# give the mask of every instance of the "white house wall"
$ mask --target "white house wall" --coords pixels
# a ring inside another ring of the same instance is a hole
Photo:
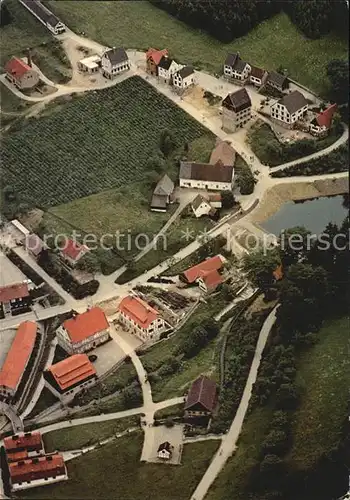
[[[201,189],[205,189],[217,191],[230,191],[232,188],[232,181],[231,183],[221,182],[214,182],[198,180],[188,179],[184,179],[180,178],[179,183],[180,183],[180,187],[191,188]]]

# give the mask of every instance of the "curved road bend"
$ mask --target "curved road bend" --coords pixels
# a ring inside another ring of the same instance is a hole
[[[252,392],[253,384],[255,383],[263,352],[270,332],[276,320],[277,305],[271,312],[265,321],[260,332],[254,356],[243,394],[240,403],[239,407],[228,432],[223,438],[222,443],[192,496],[190,500],[203,500],[209,489],[212,484],[224,466],[229,457],[233,454],[237,446],[236,444],[240,434],[248,407]]]

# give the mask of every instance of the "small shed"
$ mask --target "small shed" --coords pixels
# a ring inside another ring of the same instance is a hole
[[[89,73],[89,74],[98,72],[98,71],[101,66],[101,57],[97,55],[93,55],[79,61],[77,65],[78,65],[78,69],[83,72]]]

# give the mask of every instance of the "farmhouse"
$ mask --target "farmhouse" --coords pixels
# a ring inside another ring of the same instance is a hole
[[[158,76],[158,66],[163,56],[168,56],[168,51],[167,49],[157,50],[159,49],[150,48],[146,53],[146,71],[150,74],[154,76]]]
[[[4,446],[6,454],[7,462],[12,462],[29,458],[44,454],[44,447],[41,435],[41,433],[36,431],[37,432],[29,432],[17,434],[4,438]]]
[[[196,280],[201,290],[206,293],[210,293],[216,290],[218,286],[224,282],[224,280],[217,270],[213,269],[215,270],[207,271],[201,271],[199,276],[197,280]]]
[[[38,328],[36,323],[29,321],[25,321],[20,324],[18,328],[14,339],[0,372],[0,400],[10,401],[15,395],[21,381],[26,368],[32,354],[35,343]]]
[[[203,197],[202,195],[198,194],[192,202],[191,205],[192,210],[197,219],[198,218],[204,215],[208,215],[210,212],[212,207],[211,206],[208,200]]]
[[[83,353],[93,349],[109,340],[109,324],[103,310],[98,307],[94,307],[81,314],[75,314],[72,318],[65,321],[56,331],[58,343],[67,353],[74,354]]]
[[[175,61],[167,56],[163,56],[160,61],[158,65],[158,75],[160,79],[167,83],[171,82],[173,76],[177,71],[181,69],[181,65],[180,65]]]
[[[77,263],[89,250],[86,246],[82,245],[75,241],[68,239],[65,244],[61,251],[61,256],[63,260],[67,262],[70,266],[74,267]]]
[[[268,75],[267,71],[263,69],[253,66],[251,66],[251,70],[249,78],[250,83],[258,87],[262,86],[266,79]]]
[[[203,274],[214,271],[218,271],[222,268],[224,263],[224,258],[220,255],[218,255],[213,257],[209,258],[190,268],[183,272],[183,273],[180,277],[181,280],[188,284],[192,284],[196,282]]]
[[[236,92],[228,94],[222,103],[223,110],[222,115],[222,128],[227,131],[231,132],[235,132],[237,128],[243,127],[251,118],[251,109],[252,105],[251,100],[248,93],[244,87]]]
[[[98,72],[98,71],[101,66],[101,57],[97,55],[92,55],[81,60],[77,63],[78,69],[83,72],[89,73],[90,74]]]
[[[126,52],[124,48],[115,48],[106,50],[103,54],[101,60],[102,73],[107,79],[112,79],[122,72],[126,71],[130,69],[130,64],[129,59]]]
[[[174,183],[166,173],[159,181],[155,189],[154,190],[152,198],[150,207],[152,211],[166,212],[167,207],[171,200],[174,189]]]
[[[230,78],[237,80],[237,83],[244,83],[247,79],[251,70],[251,66],[246,62],[241,59],[239,53],[232,53],[227,55],[224,65],[224,76]]]
[[[49,367],[44,373],[45,385],[57,398],[66,403],[74,398],[75,395],[83,389],[86,389],[96,384],[97,380],[97,376],[96,371],[86,354],[75,354]]]
[[[209,162],[214,165],[220,161],[223,165],[234,166],[235,161],[236,152],[228,142],[219,140],[216,145],[211,154]]]
[[[308,107],[308,103],[306,99],[303,94],[298,91],[294,91],[289,94],[285,96],[277,102],[272,105],[270,109],[271,111],[271,118],[275,120],[280,124],[288,128],[292,128],[295,123],[307,113]]]
[[[20,3],[28,9],[37,19],[55,35],[60,34],[66,31],[66,28],[64,24],[46,7],[38,0],[20,0]]]
[[[215,382],[206,377],[201,376],[193,383],[188,393],[185,405],[185,417],[193,417],[210,416],[214,410],[217,400],[217,390]]]
[[[229,166],[218,164],[214,165],[210,164],[205,164],[186,162],[180,161],[179,183],[180,187],[189,188],[207,189],[208,190],[221,191],[232,190],[234,179],[234,170],[233,166]]]
[[[16,462],[9,463],[10,484],[13,492],[54,483],[68,479],[66,467],[64,463],[63,456],[58,453],[48,454],[48,455],[30,458],[24,460],[20,460]]]
[[[337,110],[337,104],[332,104],[318,114],[316,116],[310,123],[310,132],[314,135],[318,137],[322,137],[326,136],[329,132],[331,128],[334,114]]]
[[[283,90],[287,89],[289,85],[289,82],[287,78],[279,73],[274,71],[273,71],[268,74],[266,81],[267,86],[277,90],[280,92],[283,92]]]
[[[176,72],[173,76],[173,85],[175,90],[184,90],[195,83],[194,75],[194,71],[192,67],[190,66],[184,66],[183,68]]]
[[[32,299],[31,299],[27,283],[18,283],[0,287],[0,309],[5,317],[12,315],[14,316],[30,310]]]
[[[30,66],[21,59],[13,57],[5,64],[6,78],[18,88],[21,89],[29,89],[34,87],[38,84],[39,80],[39,76],[37,72]]]
[[[163,318],[161,317],[159,312],[137,296],[129,295],[122,300],[119,306],[119,322],[143,341],[158,340],[161,333],[167,328]]]
[[[169,460],[170,459],[172,455],[173,447],[168,441],[165,442],[160,444],[158,448],[157,453],[158,458],[165,460]]]

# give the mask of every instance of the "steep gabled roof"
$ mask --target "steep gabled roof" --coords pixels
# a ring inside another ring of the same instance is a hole
[[[278,101],[279,104],[284,105],[290,114],[292,114],[299,110],[308,104],[308,102],[304,96],[303,94],[296,90],[287,95],[286,95]]]
[[[72,318],[65,321],[63,325],[69,336],[71,341],[74,343],[80,342],[85,339],[97,333],[109,329],[109,324],[105,315],[102,309],[98,307],[94,307],[89,310]]]
[[[235,92],[228,94],[221,104],[225,107],[231,107],[237,112],[247,108],[251,107],[251,100],[249,95],[246,89],[242,88]]]
[[[75,261],[80,259],[79,258],[85,253],[90,250],[85,246],[80,244],[76,241],[74,241],[70,239],[68,239],[65,244],[64,248],[62,248],[61,253],[65,256]]]
[[[150,48],[146,53],[146,59],[149,60],[151,59],[157,66],[160,62],[163,56],[167,56],[168,55],[168,51],[167,49],[157,50],[159,49]]]
[[[182,79],[183,79],[194,73],[194,70],[192,66],[185,66],[176,73],[179,74]]]
[[[66,468],[64,463],[63,456],[57,453],[53,453],[55,454],[38,457],[33,457],[22,461],[10,463],[9,466],[9,471],[12,483],[17,483],[42,479],[46,477],[51,477],[66,474]]]
[[[165,70],[169,70],[170,67],[173,61],[174,60],[166,56],[162,56],[162,57],[158,65],[158,67],[160,67]]]
[[[157,451],[159,452],[163,450],[165,450],[169,452],[171,452],[172,447],[170,443],[167,441],[165,442],[160,444]]]
[[[147,303],[138,297],[130,295],[122,300],[119,306],[119,311],[122,312],[136,323],[141,328],[148,328],[153,321],[159,317],[159,312],[152,307]]]
[[[251,66],[251,76],[256,77],[254,78],[262,79],[262,78],[266,72],[266,70],[253,66]]]
[[[223,265],[223,262],[220,255],[215,256],[203,261],[196,265],[188,269],[183,273],[188,283],[194,283],[201,275],[201,273],[221,269]]]
[[[200,276],[205,284],[208,290],[212,290],[216,288],[219,284],[223,283],[223,277],[219,274],[217,270],[213,269],[215,270],[207,271],[201,271]]]
[[[112,65],[116,65],[123,62],[128,60],[128,57],[126,52],[124,48],[115,48],[115,47],[106,51],[104,54],[110,61]]]
[[[215,382],[206,377],[201,376],[193,383],[188,394],[187,399],[185,405],[185,410],[189,409],[195,405],[199,404],[203,406],[206,410],[211,412],[214,408],[216,401],[216,395],[217,391]]]
[[[219,160],[225,165],[232,166],[234,165],[236,152],[228,142],[224,141],[219,141],[213,150],[210,157],[210,163],[215,165]]]
[[[32,69],[30,66],[20,59],[16,57],[12,57],[6,64],[5,67],[5,71],[10,74],[16,79],[20,78],[26,73]]]
[[[156,195],[163,195],[168,196],[173,192],[174,188],[174,184],[173,182],[167,174],[164,174],[162,178],[158,182],[153,194]]]
[[[194,210],[197,210],[200,206],[203,202],[204,203],[208,205],[210,205],[209,204],[208,200],[203,197],[202,195],[198,194],[194,199],[191,204],[191,205]]]
[[[331,127],[333,116],[337,109],[337,104],[332,104],[316,116],[316,120],[317,124],[321,127],[324,126],[328,129]]]
[[[277,72],[273,71],[269,73],[267,79],[267,83],[269,83],[270,82],[282,87],[285,83],[287,81],[287,77]]]
[[[51,374],[59,387],[63,391],[65,391],[76,384],[96,375],[96,371],[86,354],[75,354],[49,367],[48,370]]]
[[[7,453],[13,453],[20,450],[27,449],[36,450],[40,450],[43,448],[43,444],[40,432],[35,431],[29,432],[17,434],[4,438],[4,446]]]

